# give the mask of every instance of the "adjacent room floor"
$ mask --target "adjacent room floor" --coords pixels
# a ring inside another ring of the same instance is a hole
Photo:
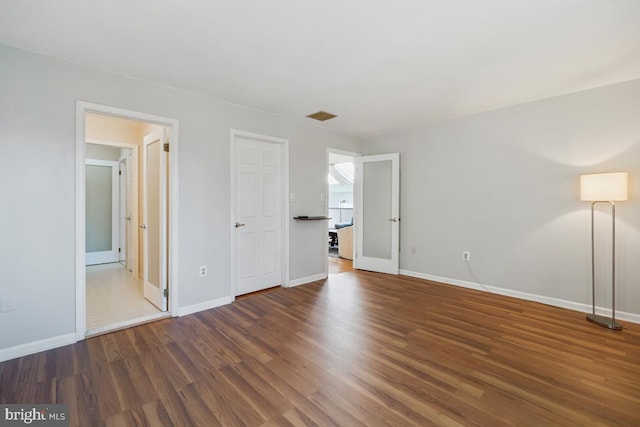
[[[328,271],[329,275],[337,274],[345,272],[353,271],[352,262],[353,261],[338,257],[331,257],[331,255],[328,259],[329,266]]]
[[[106,327],[137,318],[159,313],[161,311],[143,297],[143,280],[134,278],[121,263],[113,263],[91,266],[87,266],[86,271],[87,328],[88,331]]]

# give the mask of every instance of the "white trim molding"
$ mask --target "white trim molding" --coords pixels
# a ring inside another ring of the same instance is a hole
[[[92,139],[86,140],[86,113],[89,112],[156,124],[166,127],[169,133],[169,141],[171,145],[170,160],[169,197],[170,201],[169,214],[169,240],[170,244],[168,249],[169,311],[174,317],[179,315],[179,180],[180,173],[179,168],[180,163],[179,156],[179,123],[176,119],[78,100],[76,104],[76,170],[75,245],[76,254],[75,258],[76,312],[76,323],[75,339],[78,341],[86,338],[86,278],[85,257],[85,147],[86,142],[121,146],[120,143]]]
[[[498,287],[485,285],[473,282],[449,278],[406,270],[400,270],[400,274],[408,276],[445,284],[457,286],[526,300],[585,313],[590,313],[592,309],[591,305],[534,294]],[[633,323],[640,324],[640,314],[616,311],[616,319],[627,321]],[[611,315],[610,310],[602,307],[596,307],[596,313],[607,316]]]
[[[160,312],[158,313],[152,314],[133,319],[128,320],[93,329],[87,330],[86,337],[91,337],[102,334],[110,332],[114,332],[120,330],[140,325],[162,319],[169,318],[172,316],[167,312]]]
[[[302,285],[318,281],[327,279],[328,277],[327,273],[322,273],[314,275],[304,277],[297,279],[295,279],[290,281],[287,287],[293,287]]]
[[[184,316],[214,308],[232,303],[235,298],[228,296],[227,297],[223,297],[212,300],[206,301],[188,306],[180,308],[179,312],[179,316]]]
[[[75,333],[71,333],[41,340],[18,345],[0,350],[0,362],[1,362],[13,359],[60,347],[76,343],[77,342]]]

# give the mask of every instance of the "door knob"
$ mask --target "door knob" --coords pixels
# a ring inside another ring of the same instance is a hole
[[[146,224],[141,224],[139,227],[142,229],[146,229]]]
[[[396,222],[400,221],[399,220],[399,218],[392,218],[390,219],[389,220],[389,221]]]
[[[130,221],[131,221],[132,217],[131,216],[127,216],[126,215],[125,220]]]
[[[239,228],[240,227],[245,226],[245,224],[237,222],[234,225],[235,228]]]

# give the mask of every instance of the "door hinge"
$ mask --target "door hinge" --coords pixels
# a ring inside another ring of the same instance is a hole
[[[166,299],[169,295],[169,293],[168,289],[164,289],[164,296]]]
[[[122,170],[119,170],[119,174],[121,177],[122,173]]]
[[[164,150],[165,152],[169,152],[169,143],[164,143]]]
[[[118,252],[120,253],[121,252],[121,248],[118,248]]]

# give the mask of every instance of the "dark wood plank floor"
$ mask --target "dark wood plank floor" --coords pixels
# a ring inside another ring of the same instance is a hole
[[[305,286],[260,293],[226,306],[177,319],[169,319],[85,340],[77,344],[0,363],[0,403],[66,403],[70,407],[71,425],[149,426],[281,426],[298,425],[341,426],[418,425],[549,426],[640,425],[640,325],[629,324],[623,332],[609,331],[587,322],[583,314],[499,296],[405,277],[351,271]]]

